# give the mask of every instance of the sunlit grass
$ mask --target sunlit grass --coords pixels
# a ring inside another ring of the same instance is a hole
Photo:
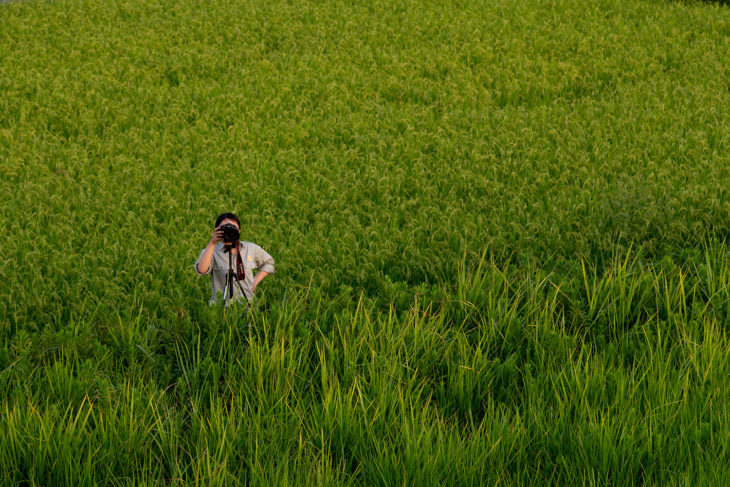
[[[580,323],[566,322],[566,315],[578,316],[578,310],[561,306],[561,288],[537,270],[509,270],[484,260],[475,273],[462,273],[457,289],[444,289],[444,301],[425,303],[416,299],[408,311],[384,310],[355,295],[330,313],[325,308],[330,298],[304,289],[284,302],[239,318],[203,308],[152,338],[137,330],[130,339],[146,352],[118,347],[113,338],[97,340],[95,351],[80,351],[94,327],[85,326],[75,342],[49,351],[42,337],[13,338],[9,348],[17,358],[2,371],[3,388],[9,392],[2,409],[0,464],[4,478],[37,482],[112,479],[157,482],[222,483],[245,479],[255,482],[396,484],[477,484],[507,482],[669,483],[698,478],[715,485],[727,477],[729,362],[725,308],[714,309],[705,298],[710,281],[691,270],[684,271],[682,284],[664,279],[666,269],[646,268],[628,254],[603,275],[585,275],[586,292],[573,297],[587,307]],[[646,296],[634,315],[624,315],[619,303],[628,294],[642,294]],[[722,293],[730,292],[730,271],[725,264],[711,264],[711,272],[721,280]],[[602,302],[602,314],[591,311],[592,301]]]
[[[0,5],[0,402],[0,478],[3,484],[274,485],[729,484],[730,266],[725,240],[730,232],[730,62],[730,10],[716,3],[603,0],[437,2],[91,1],[42,2],[29,0]],[[264,281],[250,316],[207,307],[207,283],[191,270],[217,213],[228,209],[242,216],[244,237],[265,247],[277,260],[277,273]]]

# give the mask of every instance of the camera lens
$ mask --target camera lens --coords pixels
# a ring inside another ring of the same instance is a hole
[[[228,244],[232,244],[239,240],[240,234],[239,230],[232,224],[228,223],[220,227],[220,229],[223,233],[223,241]]]

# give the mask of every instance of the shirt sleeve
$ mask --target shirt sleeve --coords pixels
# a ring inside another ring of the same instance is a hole
[[[254,260],[258,270],[266,272],[270,274],[275,273],[274,261],[273,257],[260,247],[258,245],[254,245]]]
[[[209,275],[211,271],[212,265],[212,260],[211,258],[211,263],[208,268],[208,270],[204,273],[199,272],[198,267],[198,263],[202,257],[206,249],[205,248],[201,251],[200,255],[196,261],[194,265],[195,272],[199,275]]]

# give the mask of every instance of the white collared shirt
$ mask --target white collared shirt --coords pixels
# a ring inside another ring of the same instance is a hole
[[[253,298],[254,269],[272,274],[275,272],[274,259],[259,246],[250,242],[240,241],[239,246],[239,251],[243,261],[244,273],[244,279],[239,281],[240,287],[234,280],[232,302],[239,301],[243,295],[250,303]],[[221,241],[215,246],[209,269],[204,273],[199,273],[197,265],[205,250],[204,248],[194,265],[195,271],[200,275],[210,275],[212,292],[210,301],[211,305],[217,302],[219,292],[224,295],[226,283],[226,277],[229,267],[229,254],[234,272],[237,270],[236,256],[223,251],[225,245]]]

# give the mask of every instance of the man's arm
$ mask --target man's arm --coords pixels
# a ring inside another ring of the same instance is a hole
[[[214,253],[215,246],[222,238],[222,230],[221,232],[218,226],[214,231],[212,236],[208,244],[196,263],[196,270],[199,274],[204,275],[209,273],[212,257]]]
[[[259,283],[267,276],[269,275],[269,273],[265,271],[260,270],[255,274],[252,289],[254,291]]]
[[[274,263],[274,259],[265,251],[259,246],[254,244],[254,256],[255,262],[259,270],[254,277],[254,282],[251,290],[255,290],[258,284],[267,276],[275,272]]]

